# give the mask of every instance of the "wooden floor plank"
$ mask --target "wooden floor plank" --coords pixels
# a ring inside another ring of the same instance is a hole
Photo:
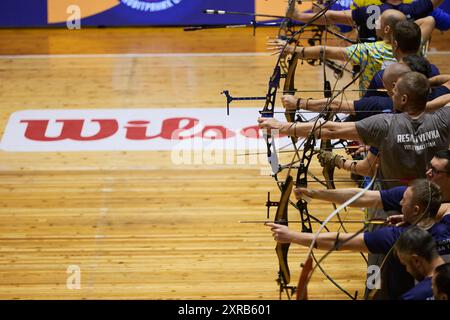
[[[0,151],[0,299],[278,299],[278,290],[275,280],[278,269],[273,240],[267,227],[259,224],[239,224],[238,220],[265,220],[265,201],[269,190],[276,199],[278,192],[272,177],[260,175],[260,165],[174,165],[170,152],[59,152],[25,153]],[[0,128],[2,135],[11,114],[19,110],[46,109],[209,108],[225,107],[221,90],[228,89],[240,95],[264,95],[275,58],[267,55],[159,57],[154,56],[77,57],[55,58],[51,56],[33,57],[0,57]],[[56,29],[0,30],[0,55],[207,53],[264,53],[266,36],[275,34],[273,28],[263,28],[253,37],[250,30],[225,30],[185,33],[178,28],[85,29],[75,32]],[[365,265],[358,253],[338,252],[328,258],[324,266],[349,292],[364,290]],[[320,272],[315,272],[309,290],[312,299],[345,299],[344,295],[331,285]],[[322,88],[322,69],[304,64],[297,76],[299,87],[306,89]],[[297,282],[301,262],[305,259],[306,249],[292,245],[289,259],[293,283]],[[66,286],[69,265],[80,265],[82,277],[81,290],[69,290]],[[310,205],[310,211],[322,219],[332,211],[332,205],[318,201]],[[440,67],[442,72],[450,72],[447,62],[449,55],[430,55],[430,59]],[[431,45],[438,50],[447,50],[444,36],[437,34]],[[363,219],[364,213],[357,207],[343,214],[348,219]],[[320,176],[321,169],[315,159],[311,166],[313,172]],[[348,179],[348,174],[336,172],[336,179]],[[255,107],[255,122],[260,106],[253,104],[239,104]],[[361,225],[348,225],[349,230],[358,230]],[[338,183],[338,187],[352,186],[352,183]],[[358,96],[350,93],[347,98]]]

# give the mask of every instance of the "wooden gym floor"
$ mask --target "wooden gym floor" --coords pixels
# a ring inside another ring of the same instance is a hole
[[[253,165],[228,165],[176,166],[170,162],[170,152],[76,152],[16,153],[0,151],[0,299],[278,299],[276,276],[278,265],[274,250],[275,244],[267,227],[258,224],[240,225],[238,220],[265,220],[267,190],[271,191],[275,200],[278,195],[273,179],[259,174],[260,168]],[[265,54],[249,55],[166,56],[167,53],[265,53],[265,39],[276,34],[275,29],[259,29],[253,38],[251,29],[215,30],[187,33],[178,28],[110,28],[73,31],[50,29],[0,30],[0,128],[2,135],[9,116],[15,111],[32,109],[195,108],[226,107],[220,90],[229,89],[237,95],[264,95],[275,57]],[[324,264],[327,271],[350,292],[357,290],[362,296],[366,266],[359,254],[340,252],[331,255]],[[309,292],[311,299],[347,299],[317,271],[311,281]],[[449,73],[448,38],[436,33],[431,46],[430,60],[438,65],[443,73]],[[321,67],[300,66],[297,76],[298,87],[309,89],[322,88]],[[293,284],[296,284],[306,249],[292,245],[289,258]],[[72,264],[81,268],[81,289],[69,290],[66,286],[67,270]],[[328,203],[314,202],[309,209],[321,218],[328,215],[333,208]],[[350,209],[347,219],[363,219],[363,212],[358,209]],[[259,104],[236,104],[232,107],[255,106],[255,122]],[[314,160],[311,170],[320,176],[319,164]],[[336,179],[348,179],[348,174],[336,172]],[[358,230],[361,225],[349,225],[349,230]],[[348,183],[337,183],[338,187],[352,186]],[[347,98],[357,97],[350,93]]]

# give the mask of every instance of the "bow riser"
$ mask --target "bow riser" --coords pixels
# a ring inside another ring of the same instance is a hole
[[[282,224],[288,225],[288,203],[293,187],[293,180],[292,176],[288,175],[287,179],[283,184],[281,190],[282,190],[280,199],[274,221],[279,221],[285,222]],[[276,248],[276,252],[278,257],[280,269],[279,272],[279,281],[281,281],[280,285],[286,286],[290,281],[290,273],[289,268],[287,263],[287,259],[288,251],[290,244],[288,243],[283,244],[277,243]]]

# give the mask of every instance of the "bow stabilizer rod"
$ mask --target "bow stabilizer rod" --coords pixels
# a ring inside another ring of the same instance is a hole
[[[220,93],[223,94],[226,96],[227,104],[227,115],[229,115],[229,108],[232,101],[245,100],[266,100],[266,96],[262,97],[234,97],[230,95],[229,90],[225,90]]]

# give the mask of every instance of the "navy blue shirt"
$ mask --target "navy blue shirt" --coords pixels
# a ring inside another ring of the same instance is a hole
[[[434,99],[444,95],[450,93],[450,89],[445,86],[436,86],[438,87],[433,87],[431,90],[431,92],[428,97],[428,101],[434,100]]]
[[[377,72],[372,79],[369,85],[368,90],[365,94],[364,97],[377,96],[387,96],[387,93],[383,92],[375,91],[370,91],[373,90],[384,89],[384,84],[383,86],[382,78],[384,74],[384,69]],[[431,69],[431,73],[428,78],[436,76],[440,74],[440,72],[436,65],[432,64],[430,64]]]
[[[408,273],[403,265],[399,261],[395,254],[390,254],[386,262],[384,267],[381,271],[382,283],[382,296],[386,299],[399,299],[404,294],[414,288],[414,282],[412,276]],[[372,232],[368,232],[364,233],[364,240],[369,252],[374,253],[387,254],[400,236],[408,227],[392,227],[388,226],[376,230]],[[450,255],[450,215],[445,215],[440,222],[436,223],[428,230],[436,242],[438,251],[441,256]]]
[[[354,107],[355,111],[354,121],[359,121],[363,119],[374,115],[378,113],[387,112],[392,112],[393,108],[393,102],[391,98],[386,96],[387,97],[375,96],[369,97],[364,97],[359,100],[354,100]]]
[[[382,69],[375,74],[370,83],[368,89],[364,95],[364,97],[377,96],[383,96],[387,97],[388,96],[386,92],[381,91],[370,91],[373,90],[384,89],[384,85],[382,81],[382,78],[384,74],[384,69]]]
[[[408,186],[399,186],[397,187],[396,187],[384,190],[380,190],[380,194],[384,211],[396,211],[401,212],[401,208],[400,201],[402,200],[404,192],[406,191],[407,187]]]
[[[447,31],[450,27],[450,15],[439,7],[434,9],[431,15],[434,17],[436,23],[435,28],[436,28],[442,31]]]
[[[402,301],[403,300],[427,300],[433,297],[432,284],[432,277],[428,277],[421,281],[415,286],[410,290],[401,296]]]
[[[355,113],[352,117],[352,121],[358,121],[383,112],[390,113],[394,110],[393,102],[391,98],[387,96],[378,96],[372,95],[370,96],[365,96],[360,99],[353,102]],[[438,86],[432,88],[427,100],[431,101],[437,98],[446,94],[450,94],[450,89],[445,86]]]
[[[429,0],[418,0],[408,4],[402,3],[398,5],[394,5],[386,3],[379,5],[380,11],[381,13],[389,9],[394,9],[403,12],[407,17],[415,20],[429,16],[432,12],[434,8],[432,2]],[[370,6],[366,7],[360,7],[352,10],[352,18],[355,22],[358,27],[359,31],[359,37],[364,40],[366,38],[376,38],[375,28],[369,29],[367,25],[367,22],[374,12],[370,10]]]
[[[368,232],[364,233],[364,240],[367,247],[371,253],[375,253],[384,254],[388,253],[391,248],[400,236],[409,226],[402,227],[388,226],[376,230],[372,232]],[[448,214],[443,217],[440,221],[436,223],[428,230],[436,242],[438,251],[441,256],[448,255],[450,254],[450,215]]]

